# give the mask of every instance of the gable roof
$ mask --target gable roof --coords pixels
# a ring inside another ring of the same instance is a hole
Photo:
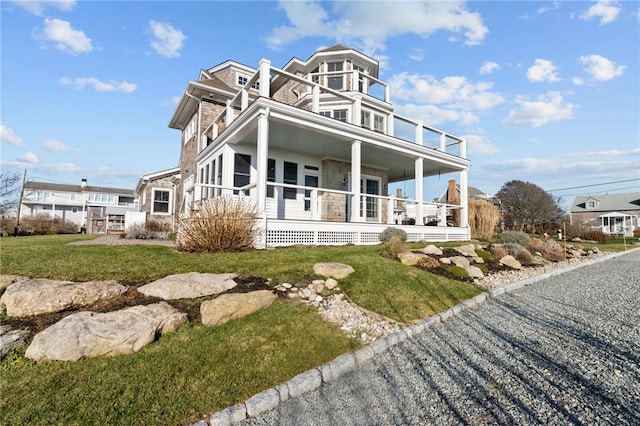
[[[175,167],[170,169],[154,172],[141,176],[138,181],[135,191],[136,194],[139,195],[149,182],[161,179],[168,177],[172,177],[180,175],[180,167]]]
[[[492,197],[491,195],[485,193],[478,188],[471,186],[467,186],[467,195],[469,199],[482,200],[486,200]],[[437,200],[437,202],[446,203],[447,199],[448,187]],[[456,184],[456,189],[459,195],[460,191],[460,188],[459,184]]]
[[[631,211],[640,212],[640,192],[633,192],[631,193],[611,194],[599,195],[577,196],[573,203],[570,212],[572,213],[589,212],[603,212],[626,211]],[[596,208],[587,208],[585,203],[589,200],[596,200]]]

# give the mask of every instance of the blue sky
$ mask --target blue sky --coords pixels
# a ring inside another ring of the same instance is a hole
[[[175,167],[179,160],[180,133],[166,127],[187,81],[197,79],[199,71],[231,59],[256,68],[261,58],[270,59],[273,66],[283,66],[293,57],[306,59],[316,50],[341,42],[381,61],[381,79],[389,82],[396,112],[468,139],[470,161],[469,184],[489,193],[496,193],[505,182],[515,179],[529,181],[570,202],[575,195],[640,191],[640,5],[637,1],[541,2],[532,1],[330,2],[106,1],[1,1],[1,5],[1,170],[26,172],[29,180],[74,184],[87,177],[89,184],[134,189],[140,175]],[[447,185],[445,176],[441,182],[431,179],[425,184],[426,200],[439,195]]]

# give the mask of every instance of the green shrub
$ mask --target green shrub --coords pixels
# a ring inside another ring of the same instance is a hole
[[[605,234],[600,230],[592,229],[584,230],[580,233],[579,237],[583,240],[595,241],[602,244],[606,244],[610,241],[610,237],[606,234]]]
[[[391,238],[395,236],[399,238],[402,242],[406,242],[407,238],[407,235],[405,231],[400,229],[391,227],[387,227],[384,231],[380,233],[379,238],[380,242],[386,242],[391,240]]]
[[[457,266],[453,265],[455,266],[450,266],[445,269],[454,276],[460,278],[468,278],[469,276],[466,270],[459,266]]]
[[[518,252],[524,249],[525,249],[525,247],[518,243],[504,243],[503,246],[504,250],[510,255],[514,257],[516,256]]]
[[[495,256],[489,251],[486,251],[482,249],[478,250],[476,250],[476,254],[485,261],[488,261],[495,260]]]
[[[384,257],[391,259],[396,259],[398,254],[407,250],[408,250],[408,247],[399,235],[392,235],[388,241],[384,242],[382,246],[382,250],[380,254]]]
[[[526,233],[519,231],[506,231],[501,233],[498,237],[497,242],[505,244],[508,243],[514,243],[518,244],[523,247],[527,247],[531,242],[531,238]]]

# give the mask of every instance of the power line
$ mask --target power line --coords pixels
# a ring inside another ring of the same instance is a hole
[[[628,187],[616,188],[608,189],[604,192],[608,193],[606,194],[618,191],[630,189],[638,189],[638,187],[636,186],[630,186],[632,187]],[[574,194],[563,194],[562,197],[581,196],[590,195],[594,195],[591,193],[576,193]]]
[[[582,188],[607,185],[619,183],[628,182],[640,180],[640,178],[635,178],[631,179],[628,179],[624,180],[614,181],[603,183],[587,185],[577,186],[558,189],[548,190],[547,192],[563,191],[566,190]]]

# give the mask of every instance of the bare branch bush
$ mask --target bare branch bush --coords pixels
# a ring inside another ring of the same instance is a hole
[[[472,238],[483,240],[489,240],[494,236],[501,219],[501,215],[497,207],[486,201],[469,199],[468,202],[469,213],[468,218]]]
[[[178,231],[176,241],[177,250],[189,252],[220,252],[244,250],[253,247],[259,232],[257,225],[257,210],[255,206],[244,200],[229,196],[224,196],[215,198],[203,200],[194,205],[188,217],[180,218],[178,222]]]

